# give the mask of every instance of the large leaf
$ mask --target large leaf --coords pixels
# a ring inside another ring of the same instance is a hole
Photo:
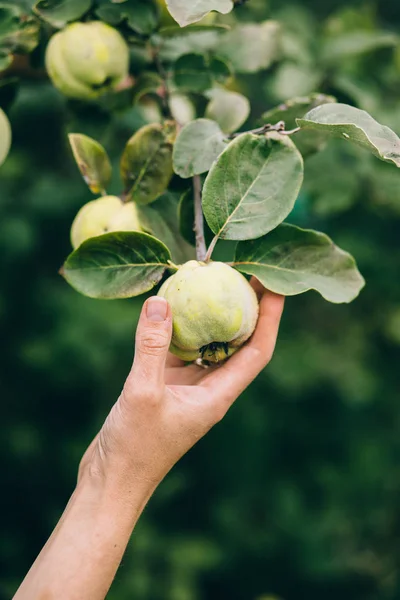
[[[114,26],[126,21],[129,28],[141,35],[150,35],[156,28],[159,21],[159,12],[155,0],[127,0],[117,2],[114,0],[98,0],[99,7],[96,10],[96,16]]]
[[[152,205],[140,206],[137,207],[139,217],[142,228],[162,241],[169,249],[174,263],[181,264],[196,257],[193,249],[180,233],[177,219],[179,198],[168,192],[160,196]]]
[[[206,119],[198,119],[184,126],[180,132],[175,143],[173,154],[173,161],[174,171],[183,178],[188,178],[205,172],[209,170],[214,162],[226,147],[227,143],[225,140],[226,137],[216,122]]]
[[[250,103],[246,96],[239,93],[219,88],[215,88],[207,94],[210,100],[205,113],[206,117],[217,122],[223,132],[230,133],[239,129],[247,119],[250,113]]]
[[[121,173],[125,188],[127,197],[139,204],[147,204],[152,202],[166,190],[173,174],[172,161],[173,144],[176,133],[176,124],[169,121],[162,124],[151,124],[143,127],[133,135],[127,144],[121,159]]]
[[[84,180],[92,192],[96,194],[105,192],[111,178],[112,168],[107,154],[102,145],[95,140],[85,135],[72,133],[68,136],[75,160]]]
[[[11,145],[11,129],[9,121],[7,117],[0,107],[0,165],[3,163],[7,156]]]
[[[350,302],[358,295],[365,283],[352,256],[335,245],[329,237],[324,234],[311,230],[306,230],[287,224],[283,224],[268,235],[258,239],[239,243],[237,247],[234,266],[241,272],[255,276],[268,289],[276,293],[286,295],[296,295],[312,289],[317,291],[327,300],[335,303]]]
[[[165,0],[170,13],[179,24],[182,27],[201,20],[209,11],[217,11],[225,15],[233,9],[233,0]]]
[[[274,21],[266,21],[260,24],[246,24],[237,26],[231,31],[225,34],[221,37],[221,41],[218,45],[218,54],[228,59],[235,72],[242,73],[251,73],[268,68],[279,57],[281,32],[280,25]]]
[[[309,128],[342,138],[360,146],[370,151],[379,158],[400,167],[400,139],[391,129],[375,121],[367,112],[345,104],[326,104],[313,109],[302,118],[297,120],[298,125],[304,129]]]
[[[56,28],[62,28],[69,22],[79,20],[90,8],[92,4],[92,0],[38,0],[32,9],[42,18]]]
[[[289,138],[273,132],[267,136],[258,136],[248,133],[239,136],[225,149],[211,169],[206,179],[203,190],[203,210],[207,221],[214,234],[222,239],[243,240],[260,237],[273,229],[282,222],[292,210],[303,180],[303,161],[300,153]]]
[[[231,72],[229,65],[224,60],[199,54],[191,53],[182,56],[177,60],[174,66],[174,82],[177,87],[183,91],[202,92],[209,89],[216,83],[222,83],[230,76]]]
[[[120,232],[104,234],[86,241],[68,257],[61,271],[62,274],[71,286],[81,293],[92,298],[109,299],[126,298],[139,295],[152,289],[161,279],[171,257],[168,248],[161,242],[148,234],[136,232]]]
[[[339,62],[350,57],[357,56],[383,48],[388,47],[393,47],[399,44],[399,37],[391,33],[383,31],[366,31],[362,30],[358,31],[353,30],[336,36],[331,36],[326,38],[322,46],[321,55],[321,59],[329,65]]]

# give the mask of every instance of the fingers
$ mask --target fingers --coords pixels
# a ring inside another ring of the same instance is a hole
[[[276,342],[281,317],[284,305],[284,297],[265,290],[260,302],[260,312],[255,332],[249,342],[234,355],[222,366],[206,377],[201,385],[208,388],[214,399],[225,404],[227,409],[268,363],[272,357]]]
[[[167,302],[164,298],[156,297],[151,297],[145,303],[142,310],[137,329],[136,336],[135,357],[131,373],[129,379],[133,380],[137,388],[143,387],[154,389],[158,386],[164,387],[164,374],[167,357],[172,334],[172,315],[171,310]]]

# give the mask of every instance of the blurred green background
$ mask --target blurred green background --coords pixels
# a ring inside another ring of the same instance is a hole
[[[274,361],[232,408],[228,416],[173,469],[154,495],[138,525],[108,598],[115,600],[400,600],[400,174],[394,167],[340,141],[332,141],[323,152],[306,159],[304,188],[290,221],[327,232],[342,247],[354,254],[368,285],[352,305],[330,305],[314,292],[288,299]],[[1,409],[0,452],[3,461],[0,503],[0,599],[10,598],[54,527],[74,487],[79,460],[117,397],[132,360],[134,329],[143,298],[126,301],[97,301],[79,296],[56,273],[70,251],[69,228],[79,206],[92,199],[73,162],[65,134],[70,130],[90,133],[105,145],[116,165],[127,138],[147,119],[143,109],[108,110],[66,101],[46,80],[26,73],[17,85],[0,85],[0,105],[8,111],[14,135],[11,153],[0,171],[0,322],[1,334],[0,387]],[[400,35],[400,6],[398,0],[369,3],[362,0],[305,0],[301,2],[252,0],[221,20],[229,23],[275,19],[282,23],[284,39],[282,56],[265,71],[237,76],[233,85],[252,100],[252,116],[246,127],[254,126],[262,113],[287,98],[317,90],[364,109],[400,134],[400,47],[391,34]]]

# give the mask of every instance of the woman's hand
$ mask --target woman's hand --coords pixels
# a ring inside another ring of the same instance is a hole
[[[151,298],[144,305],[137,330],[135,359],[121,395],[81,461],[77,486],[57,526],[15,596],[15,600],[104,600],[118,567],[135,524],[154,489],[179,458],[201,438],[212,426],[222,419],[233,402],[270,360],[274,349],[284,301],[282,297],[266,291],[255,281],[254,286],[260,298],[260,313],[256,329],[250,341],[222,366],[205,369],[196,365],[186,366],[168,353],[172,330],[171,312],[166,300],[157,297]]]
[[[176,462],[214,425],[222,419],[231,405],[271,359],[275,346],[284,298],[267,291],[254,279],[253,285],[260,298],[260,313],[256,329],[250,341],[222,366],[206,368],[193,364],[188,366],[168,352],[172,331],[172,314],[164,298],[152,297],[144,305],[137,330],[135,359],[121,395],[111,411],[102,429],[86,453],[81,464],[80,477],[93,476],[102,478],[111,486],[121,488],[121,492],[133,486],[151,492]]]

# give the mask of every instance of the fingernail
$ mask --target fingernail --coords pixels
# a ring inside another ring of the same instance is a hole
[[[161,322],[165,320],[167,316],[168,308],[167,301],[163,298],[158,297],[154,297],[147,300],[146,310],[146,314],[148,319],[153,322]]]

